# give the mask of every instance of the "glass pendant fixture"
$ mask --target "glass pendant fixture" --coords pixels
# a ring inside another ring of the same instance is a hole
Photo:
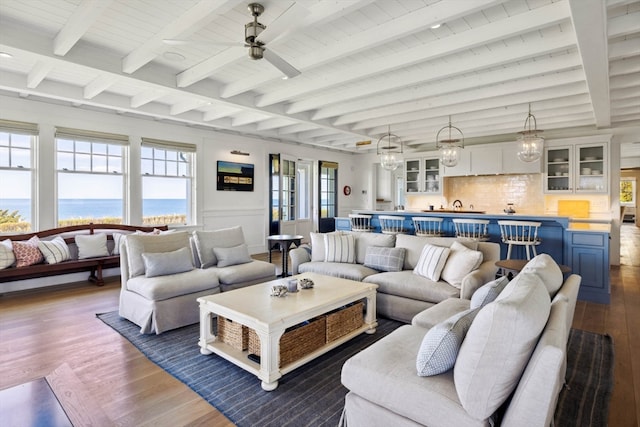
[[[524,162],[533,162],[540,159],[544,145],[544,138],[537,134],[544,132],[537,129],[537,125],[535,117],[531,112],[531,104],[529,104],[528,115],[525,121],[524,130],[520,132],[520,136],[518,140],[519,147],[518,148],[517,157]],[[533,130],[531,127],[533,123]]]
[[[380,163],[383,169],[393,171],[397,169],[403,161],[403,142],[397,135],[391,134],[389,125],[388,129],[388,133],[379,138],[377,145],[377,154],[380,159]]]
[[[436,147],[440,153],[440,161],[443,166],[448,167],[452,167],[457,165],[460,157],[460,150],[464,148],[464,135],[460,129],[452,125],[451,120],[451,116],[449,116],[449,124],[439,130],[436,137]],[[441,133],[446,130],[446,138],[441,139]],[[456,138],[456,134],[459,136]]]

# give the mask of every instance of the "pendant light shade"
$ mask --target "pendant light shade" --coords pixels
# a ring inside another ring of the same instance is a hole
[[[383,169],[393,171],[397,169],[403,161],[403,142],[397,135],[391,134],[389,125],[388,129],[388,133],[379,138],[377,145],[377,154],[380,159],[380,163]]]
[[[537,134],[544,132],[537,129],[537,125],[535,117],[531,112],[531,106],[529,103],[529,111],[524,126],[524,130],[520,132],[520,136],[517,141],[519,145],[517,155],[519,159],[524,162],[533,162],[540,159],[544,145],[544,138]]]
[[[451,124],[451,116],[449,116],[449,124],[439,130],[436,137],[436,147],[440,153],[440,161],[443,166],[448,167],[452,167],[457,165],[460,157],[460,150],[464,148],[464,136],[461,130]],[[446,132],[441,140],[441,135],[444,130]]]

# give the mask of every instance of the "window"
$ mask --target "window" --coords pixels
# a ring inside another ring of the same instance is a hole
[[[0,182],[4,183],[0,187],[0,233],[12,233],[27,232],[34,229],[33,224],[34,220],[32,216],[33,208],[32,185],[33,179],[32,156],[38,131],[37,124],[0,120]]]
[[[338,164],[334,162],[319,161],[319,178],[320,188],[319,195],[320,199],[319,202],[320,209],[319,214],[319,231],[324,232],[333,231],[335,228],[335,218],[337,211],[337,180]]]
[[[128,141],[128,136],[62,128],[56,128],[57,162],[57,212],[58,226],[94,223],[109,223],[118,224],[123,223],[124,213],[124,165],[125,145]]]
[[[143,224],[147,225],[164,224],[192,224],[192,204],[193,168],[196,145],[142,138],[141,165],[143,196]]]

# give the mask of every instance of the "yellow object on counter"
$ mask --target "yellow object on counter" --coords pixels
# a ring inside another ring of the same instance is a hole
[[[590,210],[590,201],[586,200],[558,200],[558,216],[567,216],[573,218],[588,218]]]

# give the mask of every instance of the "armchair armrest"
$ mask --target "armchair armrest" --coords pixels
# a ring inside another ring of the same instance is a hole
[[[482,263],[478,269],[473,271],[463,278],[460,293],[460,298],[465,299],[471,299],[472,295],[477,289],[490,281],[495,279],[495,276],[498,270],[494,260],[490,260]]]
[[[291,271],[293,275],[294,275],[299,273],[298,269],[299,265],[311,261],[311,257],[309,253],[305,248],[301,247],[297,247],[289,251],[289,256],[291,260]]]

